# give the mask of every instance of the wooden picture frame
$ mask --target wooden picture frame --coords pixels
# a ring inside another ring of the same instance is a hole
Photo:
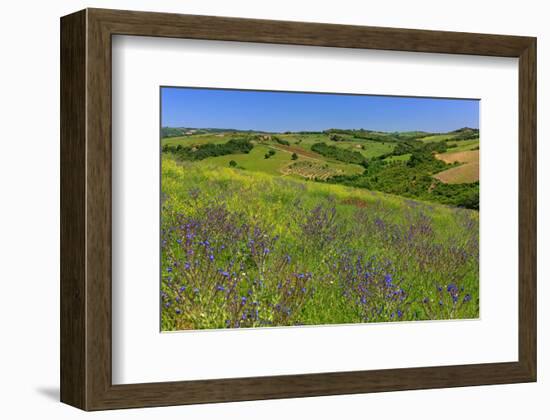
[[[61,18],[61,401],[84,410],[93,410],[344,394],[511,383],[536,381],[536,61],[536,38],[527,37],[355,26],[93,9],[87,9]],[[267,43],[505,57],[519,57],[519,230],[518,234],[519,252],[519,360],[514,362],[259,377],[118,385],[112,384],[111,313],[111,236],[112,228],[111,205],[111,38],[116,34],[128,35]]]

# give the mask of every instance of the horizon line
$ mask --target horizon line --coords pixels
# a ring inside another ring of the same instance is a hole
[[[395,130],[391,131],[379,130],[373,130],[366,128],[352,128],[332,127],[320,130],[312,130],[308,129],[298,130],[285,130],[277,131],[257,129],[247,128],[220,127],[206,126],[202,127],[196,126],[185,126],[165,125],[161,125],[160,129],[165,128],[184,129],[207,130],[234,131],[252,131],[268,133],[289,133],[312,132],[324,132],[332,130],[364,131],[383,133],[393,133],[416,132],[435,134],[442,134],[454,132],[467,129],[479,131],[479,127],[464,126],[448,131],[442,131],[410,130]]]

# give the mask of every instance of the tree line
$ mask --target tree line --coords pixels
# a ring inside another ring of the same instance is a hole
[[[253,148],[253,144],[247,139],[232,139],[225,143],[219,144],[210,143],[192,147],[187,147],[180,145],[164,145],[162,151],[166,153],[173,153],[178,159],[193,161],[202,160],[211,157],[240,153],[249,153]]]

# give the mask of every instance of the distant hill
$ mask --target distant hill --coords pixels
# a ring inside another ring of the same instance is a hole
[[[161,138],[181,137],[202,134],[238,133],[255,134],[283,134],[290,135],[294,134],[309,135],[333,135],[334,139],[340,136],[348,136],[358,140],[365,140],[394,143],[406,141],[419,140],[467,140],[474,139],[479,137],[479,129],[468,127],[463,127],[452,131],[446,132],[409,131],[397,132],[388,132],[364,129],[343,129],[333,128],[322,131],[286,131],[282,133],[256,130],[245,130],[229,128],[170,127],[166,126],[161,128]]]
[[[205,128],[183,127],[161,127],[161,138],[177,137],[189,135],[203,134],[207,134],[212,133],[212,134],[221,133],[238,133],[236,132],[245,133],[270,133],[265,131],[251,130],[242,130],[230,128]]]
[[[474,133],[479,134],[479,129],[467,127],[465,127],[449,132],[452,133]]]
[[[162,152],[183,161],[203,161],[207,164],[261,172],[276,176],[289,176],[373,190],[434,202],[477,209],[479,169],[478,171],[479,130],[467,126],[445,133],[431,133],[423,131],[385,132],[362,129],[330,129],[320,132],[303,132],[268,133],[256,131],[216,128],[164,127],[164,133],[167,137],[161,139]],[[463,155],[475,156],[475,161],[465,161],[459,157]]]
[[[453,140],[465,140],[474,139],[479,137],[479,129],[472,128],[467,127],[463,127],[450,133],[450,134],[454,134]]]

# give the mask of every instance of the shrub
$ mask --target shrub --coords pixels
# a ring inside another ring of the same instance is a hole
[[[276,152],[274,150],[270,149],[264,156],[265,159],[269,159],[271,156],[275,155]]]
[[[278,143],[282,145],[284,145],[288,146],[291,144],[286,140],[282,139],[278,137],[273,137],[273,141],[274,140]]]
[[[174,154],[178,159],[183,160],[196,161],[205,159],[209,157],[221,156],[230,154],[243,153],[248,153],[253,149],[253,145],[248,139],[232,139],[225,143],[221,144],[206,144],[195,147],[183,147],[182,145],[172,146],[165,145],[163,148],[163,152],[169,152]]]
[[[364,158],[362,154],[356,151],[352,151],[334,146],[328,145],[325,143],[315,143],[311,148],[311,150],[324,156],[347,163],[358,164],[366,167],[367,165],[366,159]]]

